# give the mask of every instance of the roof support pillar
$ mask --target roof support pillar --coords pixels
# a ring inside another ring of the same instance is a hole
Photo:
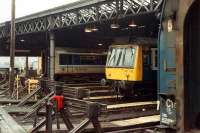
[[[55,70],[54,72],[55,68],[55,34],[53,32],[49,32],[50,40],[50,68],[49,66],[50,70],[50,79],[53,80],[54,80],[54,74]]]
[[[11,34],[10,49],[10,68],[9,73],[10,71],[9,76],[9,84],[10,94],[11,96],[14,90],[15,74],[14,69],[15,65],[14,67],[15,61],[15,0],[12,0],[11,5],[11,9],[12,7],[11,12]]]

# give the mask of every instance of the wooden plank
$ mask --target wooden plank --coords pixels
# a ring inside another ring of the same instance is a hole
[[[23,128],[7,113],[1,106],[0,109],[0,119],[1,117],[0,124],[1,132],[4,133],[27,133],[24,128]]]
[[[126,126],[137,125],[146,124],[144,123],[159,122],[160,120],[160,115],[154,115],[152,116],[140,117],[132,119],[123,120],[113,121],[111,123],[116,125],[119,126]]]
[[[157,101],[150,101],[146,102],[137,102],[127,103],[119,104],[109,105],[108,104],[107,109],[115,109],[119,108],[132,107],[139,106],[152,105],[157,104]]]
[[[110,99],[117,98],[117,95],[114,95],[110,96],[100,96],[92,97],[84,98],[84,100],[97,100],[106,99]],[[120,98],[124,96],[120,96],[119,94],[118,98]]]

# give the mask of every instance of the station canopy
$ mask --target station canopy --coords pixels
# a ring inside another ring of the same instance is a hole
[[[115,38],[122,36],[132,37],[132,38],[140,36],[145,37],[156,37],[158,29],[158,18],[161,8],[162,0],[81,0],[76,2],[41,12],[22,17],[16,19],[16,49],[20,49],[24,50],[28,49],[32,51],[30,54],[35,55],[39,55],[41,49],[46,49],[49,45],[49,32],[55,33],[55,38],[56,46],[72,47],[80,47],[97,48],[100,46],[97,44],[103,44],[102,48],[103,47],[108,47],[112,43]],[[10,26],[10,22],[0,23],[0,45],[1,49],[0,54],[9,54],[9,44]],[[95,31],[89,33],[85,31],[88,29],[90,30],[95,29]],[[136,26],[132,27],[128,26],[133,22]],[[110,28],[115,25],[119,27]]]

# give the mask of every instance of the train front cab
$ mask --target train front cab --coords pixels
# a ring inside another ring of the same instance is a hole
[[[160,106],[161,124],[162,126],[171,129],[175,129],[168,131],[171,133],[172,131],[180,133],[192,133],[190,132],[199,133],[200,131],[200,67],[200,0],[165,0],[164,3],[164,12],[162,20],[162,29],[160,35],[160,43],[159,47],[160,63],[159,82]]]
[[[116,80],[136,81],[141,81],[142,79],[142,47],[137,45],[117,45],[113,45],[113,46],[109,48],[108,59],[106,66],[106,77],[107,79]]]
[[[132,96],[137,93],[139,94],[143,91],[151,93],[156,93],[156,60],[155,60],[157,53],[156,55],[157,49],[155,48],[151,48],[150,46],[146,46],[135,44],[127,44],[125,45],[113,45],[109,48],[108,55],[105,72],[106,74],[106,79],[110,81],[114,89],[126,97],[128,97]]]

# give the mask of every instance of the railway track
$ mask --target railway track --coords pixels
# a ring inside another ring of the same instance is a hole
[[[104,106],[105,109],[102,111],[102,115],[99,118],[100,121],[105,132],[123,132],[136,131],[135,128],[139,127],[143,127],[142,128],[137,130],[144,131],[143,129],[147,128],[149,126],[153,126],[159,123],[159,112],[155,109],[157,109],[157,101],[155,101],[154,97],[151,97],[151,95],[145,95],[141,97],[139,96],[135,96],[131,99],[124,99],[121,95],[117,96],[112,89],[108,86],[102,86],[95,84],[97,85],[88,85],[90,86],[85,85],[80,86],[74,85],[69,87],[72,89],[81,89],[87,91],[87,95],[81,99],[85,101],[96,102]],[[146,119],[150,121],[141,121],[141,119]],[[128,125],[124,123],[129,123]]]
[[[136,96],[131,99],[124,99],[121,95],[117,96],[112,89],[108,86],[101,86],[97,83],[84,83],[82,84],[65,84],[64,93],[67,104],[72,114],[70,118],[75,125],[86,117],[85,111],[87,110],[86,104],[89,102],[95,102],[99,103],[102,107],[101,116],[99,117],[103,130],[106,132],[122,133],[139,130],[143,131],[143,129],[149,128],[159,123],[159,113],[156,109],[157,105],[156,101],[148,95],[141,97]],[[5,107],[6,110],[12,114],[15,119],[22,125],[26,125],[24,128],[28,129],[32,128],[33,120],[28,119],[26,120],[22,120],[18,117],[22,117],[24,115],[25,109],[21,108],[18,109],[14,108]],[[45,114],[45,109],[39,112],[41,119]],[[85,132],[93,132],[92,126],[89,126]],[[60,130],[67,130],[64,125]],[[149,120],[147,121],[142,121],[142,119]],[[28,108],[27,104],[24,108]],[[27,109],[27,113],[31,111]],[[81,99],[77,99],[77,97],[80,98]]]
[[[157,101],[155,101],[155,97],[147,94],[142,96],[135,96],[131,99],[124,99],[122,96],[118,95],[120,96],[115,95],[114,91],[108,86],[99,86],[95,85],[97,86],[84,86],[85,88],[83,89],[89,90],[89,96],[88,96],[82,99],[84,100],[93,102],[97,102],[106,106],[106,110],[102,114],[100,118],[99,119],[102,123],[106,122],[110,124],[111,125],[113,125],[110,132],[114,132],[114,129],[116,133],[121,132],[127,132],[132,131],[136,132],[135,128],[138,126],[142,126],[143,128],[141,129],[145,129],[145,127],[152,126],[158,124],[159,120],[159,113],[157,109]],[[107,131],[109,129],[105,125],[104,130]],[[150,120],[148,121],[142,121],[140,120],[145,119]],[[124,123],[129,123],[128,125]],[[120,128],[115,128],[118,127]]]

